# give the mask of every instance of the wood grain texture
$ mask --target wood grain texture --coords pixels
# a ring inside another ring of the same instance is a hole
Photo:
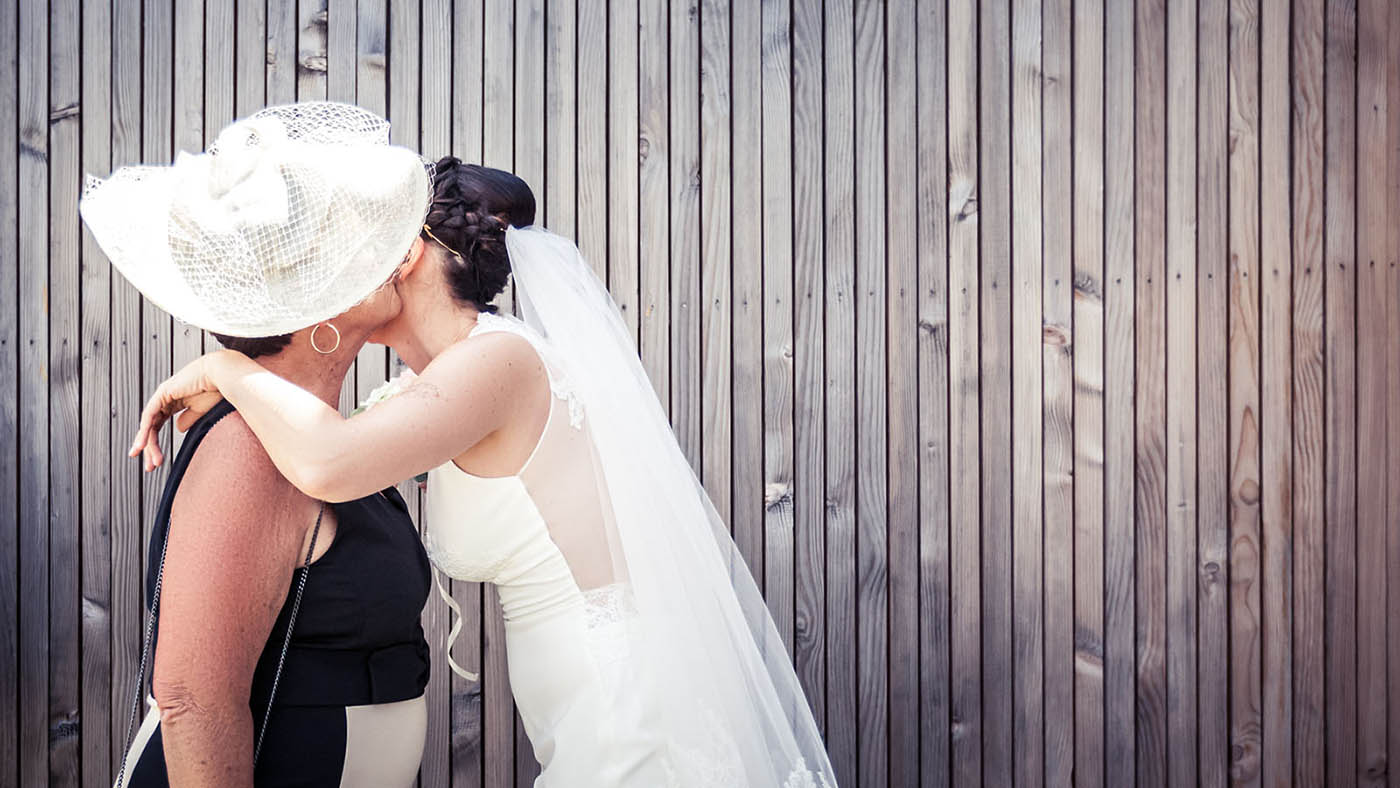
[[[1229,567],[1228,500],[1229,459],[1228,448],[1227,344],[1221,341],[1197,341],[1197,444],[1198,648],[1200,784],[1222,786],[1228,781],[1229,752],[1228,571]],[[1227,336],[1227,286],[1228,60],[1228,5],[1223,3],[1198,6],[1198,49],[1200,59],[1197,130],[1197,334],[1199,338]]]
[[[1381,785],[1387,783],[1387,705],[1386,530],[1379,524],[1394,522],[1387,518],[1386,445],[1379,437],[1387,435],[1387,342],[1386,263],[1387,223],[1395,218],[1387,216],[1386,169],[1373,164],[1384,159],[1386,140],[1386,59],[1391,3],[1360,0],[1357,7],[1356,145],[1356,305],[1357,555],[1357,756],[1356,775],[1357,785]]]
[[[1262,618],[1262,783],[1273,787],[1294,785],[1292,742],[1293,709],[1292,654],[1292,566],[1294,525],[1292,520],[1293,466],[1292,420],[1292,268],[1290,235],[1289,154],[1290,111],[1289,36],[1291,21],[1288,9],[1280,4],[1262,7],[1260,37],[1260,294],[1261,324],[1260,349],[1261,497],[1260,504],[1262,564],[1261,606]]]
[[[681,449],[723,512],[778,624],[769,648],[787,650],[845,785],[1353,784],[1386,780],[1400,740],[1400,642],[1384,629],[1400,606],[1400,538],[1389,528],[1400,501],[1400,131],[1400,17],[1386,0],[1203,0],[1198,3],[1084,0],[760,0],[464,0],[449,4],[356,0],[16,1],[1,6],[0,86],[0,225],[0,361],[12,372],[0,405],[0,432],[14,437],[0,471],[13,515],[0,518],[0,656],[0,741],[11,747],[0,785],[107,785],[120,752],[141,638],[143,543],[164,474],[143,475],[122,451],[146,391],[211,342],[148,303],[119,275],[76,219],[80,175],[205,147],[231,119],[294,98],[352,101],[391,118],[395,143],[517,171],[536,193],[540,223],[573,238],[618,298]],[[485,674],[473,684],[434,669],[421,785],[529,786],[539,770],[510,693],[497,591],[460,581],[452,590],[466,613],[455,657]],[[345,409],[402,365],[384,347],[367,347],[341,392]],[[451,622],[435,600],[422,619],[435,651]],[[421,494],[403,487],[421,527]]]
[[[948,289],[949,402],[948,407],[950,480],[949,499],[950,702],[951,783],[962,787],[983,784],[983,733],[985,723],[982,704],[980,585],[981,577],[979,423],[979,288],[977,279],[980,196],[977,165],[979,149],[977,111],[977,38],[978,10],[975,0],[949,0],[947,21]]]
[[[825,313],[825,477],[826,537],[825,548],[827,704],[827,745],[838,783],[855,784],[858,778],[859,681],[856,634],[857,593],[856,536],[857,436],[855,283],[856,231],[853,213],[856,196],[855,44],[854,11],[851,0],[840,0],[824,4],[824,137]]]
[[[1326,749],[1327,783],[1338,785],[1356,784],[1357,758],[1357,556],[1355,550],[1357,534],[1356,315],[1357,310],[1355,199],[1357,173],[1355,100],[1356,6],[1349,0],[1328,0],[1326,21],[1324,167],[1324,338],[1326,423],[1325,429],[1326,559],[1325,655]]]
[[[1076,780],[1087,786],[1105,785],[1105,687],[1104,683],[1105,609],[1105,343],[1104,262],[1105,114],[1105,19],[1102,1],[1089,0],[1075,3],[1073,41],[1073,235],[1074,515],[1074,756]]]
[[[1165,58],[1166,62],[1165,260],[1163,286],[1166,304],[1165,496],[1165,682],[1166,783],[1177,786],[1197,786],[1199,777],[1196,727],[1198,718],[1197,649],[1197,385],[1197,215],[1197,19],[1195,6],[1175,4],[1167,6]]]
[[[1292,501],[1293,549],[1292,579],[1293,779],[1300,784],[1323,784],[1325,771],[1325,542],[1325,486],[1323,282],[1323,159],[1324,39],[1325,3],[1321,0],[1298,0],[1293,4],[1292,47],[1292,261]]]
[[[926,787],[950,785],[952,756],[950,741],[952,728],[950,666],[950,580],[949,331],[949,162],[946,3],[919,3],[916,17],[917,83],[916,104],[917,206],[918,412],[919,632],[918,649],[919,713],[919,784]]]
[[[1041,3],[1018,0],[1012,3],[1011,58],[1011,249],[1010,280],[1011,410],[1012,598],[1011,602],[1013,690],[1012,735],[1015,784],[1036,785],[1044,783],[1045,749],[1043,577],[1044,573],[1044,466],[1042,313],[1044,283],[1043,212],[1042,13]]]

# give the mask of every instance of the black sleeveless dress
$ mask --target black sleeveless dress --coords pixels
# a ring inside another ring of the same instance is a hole
[[[430,589],[430,565],[406,505],[396,489],[391,488],[354,501],[330,505],[338,521],[331,546],[311,566],[254,777],[257,786],[340,786],[343,775],[357,767],[347,761],[347,738],[364,739],[365,730],[354,736],[355,711],[361,707],[377,708],[421,698],[429,676],[429,653],[419,619]],[[224,400],[192,426],[170,472],[158,510],[149,549],[146,599],[149,610],[174,499],[185,471],[205,435],[234,407]],[[262,723],[302,569],[296,570],[285,602],[256,666],[250,700],[255,736]],[[168,786],[159,725],[148,718],[128,757],[128,787]],[[398,711],[391,723],[399,735],[406,724]],[[399,757],[402,753],[378,753],[376,757]]]

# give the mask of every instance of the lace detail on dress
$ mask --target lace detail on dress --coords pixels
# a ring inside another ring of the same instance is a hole
[[[496,560],[488,562],[474,562],[456,552],[440,548],[433,537],[433,528],[430,524],[424,534],[424,547],[432,563],[453,579],[474,582],[493,582],[513,557],[509,554],[499,556]]]
[[[584,418],[584,411],[582,403],[567,375],[545,339],[524,323],[516,318],[485,312],[479,314],[476,328],[472,330],[472,335],[479,331],[503,331],[517,335],[528,341],[540,356],[546,368],[552,394],[557,398],[565,400],[568,404],[571,426],[576,429],[582,428]]]
[[[592,629],[602,625],[620,623],[637,614],[636,603],[630,585],[623,583],[612,583],[581,592],[585,603],[585,615],[588,628]]]
[[[668,775],[667,783],[670,788],[728,788],[746,783],[736,744],[729,735],[717,713],[702,703],[697,715],[699,722],[692,730],[702,738],[685,742],[673,741],[669,749],[670,758],[666,764]]]

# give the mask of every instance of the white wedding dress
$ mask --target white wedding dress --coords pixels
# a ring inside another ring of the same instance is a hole
[[[528,341],[547,369],[552,397],[548,417],[536,447],[516,474],[483,479],[449,462],[428,474],[425,544],[435,566],[457,580],[495,583],[505,621],[507,665],[516,706],[542,769],[535,788],[829,788],[836,783],[818,731],[769,612],[730,536],[681,453],[612,300],[572,243],[543,230],[512,228],[506,233],[518,299],[526,320],[482,313],[472,335],[506,331]],[[460,627],[460,611],[439,582],[439,590],[458,615],[448,639],[448,663],[455,672],[474,680],[451,659],[451,645]]]

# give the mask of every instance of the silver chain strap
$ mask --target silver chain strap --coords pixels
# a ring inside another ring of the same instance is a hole
[[[123,746],[123,753],[115,784],[116,788],[126,788],[124,780],[135,723],[138,714],[156,622],[158,618],[165,561],[168,548],[170,524],[167,524],[153,595],[150,615],[145,631],[141,655],[135,680],[135,690]],[[324,514],[326,503],[321,503],[313,529],[311,540],[301,571],[287,628],[278,661],[263,720],[259,730],[253,756],[255,766],[262,747],[291,639]]]

